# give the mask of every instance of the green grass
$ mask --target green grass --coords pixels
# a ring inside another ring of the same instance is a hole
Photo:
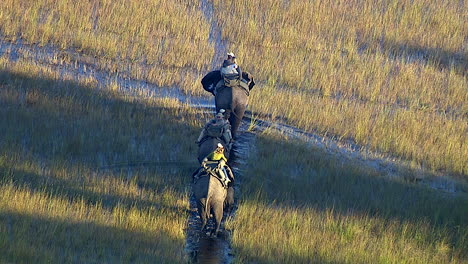
[[[93,80],[69,81],[58,79],[58,74],[49,68],[37,66],[24,61],[14,62],[0,57],[0,126],[2,133],[0,144],[0,262],[26,263],[65,262],[96,262],[179,263],[185,261],[184,249],[186,223],[188,216],[188,199],[190,175],[197,165],[194,140],[203,122],[203,117],[171,99],[140,97],[130,97],[114,91],[109,87],[97,87]]]
[[[135,97],[122,94],[117,82],[98,88],[97,80],[65,78],[51,68],[22,60],[12,61],[5,54],[0,62],[0,262],[28,263],[45,262],[187,262],[183,252],[187,217],[189,176],[196,165],[194,141],[208,116],[199,114],[173,100],[150,98],[145,93]],[[232,2],[213,0],[214,15],[229,50],[235,52],[243,69],[253,73],[258,83],[252,93],[248,106],[259,116],[270,116],[305,130],[353,140],[362,145],[406,159],[416,167],[422,166],[466,179],[468,159],[467,92],[466,3],[453,2],[396,0],[390,1],[236,1]],[[233,231],[232,243],[237,263],[466,263],[468,248],[467,213],[468,199],[465,193],[449,194],[407,182],[416,172],[409,168],[398,172],[402,178],[385,179],[373,168],[362,167],[291,139],[268,132],[259,136],[256,147],[252,146],[239,195],[239,208],[226,227]],[[95,64],[98,69],[163,86],[176,86],[191,94],[202,94],[199,78],[210,70],[211,60],[223,57],[208,40],[210,23],[202,14],[199,1],[100,1],[90,2],[61,0],[21,1],[0,1],[0,30],[3,39],[40,46],[52,45],[64,51],[54,64],[73,64],[75,60]],[[20,50],[19,57],[35,58]]]
[[[467,52],[465,43],[467,26],[464,22],[468,9],[465,2],[415,1],[403,0],[381,1],[358,0],[354,1],[334,1],[326,0],[311,2],[296,0],[282,3],[275,1],[252,1],[232,2],[212,0],[214,11],[214,22],[218,24],[228,50],[235,52],[243,68],[254,74],[259,84],[252,93],[250,105],[255,112],[284,120],[290,125],[322,134],[331,133],[338,138],[351,139],[362,145],[411,161],[416,165],[457,175],[466,178],[468,167],[467,136]],[[0,2],[0,31],[5,39],[41,45],[51,44],[65,50],[79,51],[80,57],[66,53],[65,60],[92,60],[100,69],[141,80],[146,80],[161,86],[177,86],[187,93],[199,95],[204,93],[199,83],[200,77],[208,72],[213,58],[221,63],[222,56],[209,40],[210,22],[203,14],[200,1],[191,0],[181,3],[166,0],[76,2],[66,0],[16,1],[8,0]]]
[[[239,208],[236,213],[236,217],[228,223],[228,228],[233,230],[233,246],[238,263],[463,263],[467,262],[468,242],[466,238],[468,234],[467,218],[468,198],[466,193],[452,194],[440,192],[418,184],[407,183],[402,179],[385,179],[374,169],[343,160],[295,140],[270,132],[259,135],[256,146],[249,155],[253,158],[247,167],[242,183]]]

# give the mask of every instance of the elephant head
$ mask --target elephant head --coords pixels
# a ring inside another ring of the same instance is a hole
[[[226,116],[230,122],[232,135],[235,136],[240,125],[247,106],[249,93],[255,84],[252,75],[247,72],[242,72],[243,79],[247,80],[247,85],[243,86],[239,85],[231,87],[223,86],[218,86],[219,88],[214,91],[214,89],[220,81],[221,83],[223,79],[219,71],[213,71],[204,76],[205,77],[201,81],[204,89],[214,94],[215,98],[216,109],[217,113],[221,109],[226,109]]]
[[[202,221],[202,230],[205,230],[207,222],[211,214],[213,215],[215,222],[216,227],[211,233],[212,236],[217,236],[219,232],[222,218],[223,216],[224,204],[226,199],[227,193],[227,189],[224,188],[221,182],[217,178],[207,173],[205,175],[196,180],[193,186],[193,190],[195,198],[197,202],[197,206],[198,212]]]

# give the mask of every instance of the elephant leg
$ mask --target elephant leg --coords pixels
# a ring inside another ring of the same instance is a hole
[[[216,201],[214,204],[213,209],[213,213],[215,221],[216,226],[214,231],[212,234],[212,235],[217,236],[219,232],[223,215],[223,207],[224,201]]]
[[[232,113],[229,120],[231,125],[231,129],[232,135],[233,137],[237,136],[237,132],[239,128],[243,117],[245,112],[245,107],[237,107]]]
[[[232,186],[230,186],[227,191],[227,195],[225,200],[226,210],[228,214],[230,214],[234,206],[234,187]]]
[[[208,218],[207,215],[207,213],[205,209],[205,204],[206,200],[205,199],[201,199],[201,200],[197,202],[198,212],[202,222],[201,231],[204,231],[206,227]]]

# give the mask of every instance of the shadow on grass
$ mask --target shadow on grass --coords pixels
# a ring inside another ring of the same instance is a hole
[[[197,164],[194,143],[198,129],[182,120],[176,108],[142,104],[138,101],[126,100],[111,96],[112,92],[85,86],[73,81],[58,81],[25,73],[14,73],[7,70],[0,70],[0,128],[2,132],[0,139],[0,185],[8,184],[46,194],[50,197],[74,201],[83,199],[90,204],[100,204],[111,213],[115,207],[137,208],[143,211],[151,209],[162,212],[172,212],[187,217],[189,208],[171,206],[178,203],[160,198],[151,200],[137,194],[131,197],[108,193],[105,186],[106,181],[99,181],[99,177],[114,178],[124,186],[126,181],[139,187],[137,191],[153,192],[156,198],[167,189],[181,199],[186,196],[191,174]],[[0,258],[8,262],[24,262],[28,263],[47,262],[87,263],[92,262],[159,262],[173,263],[182,260],[184,241],[179,241],[162,231],[155,237],[137,231],[130,232],[116,228],[87,223],[78,223],[13,212],[0,211],[0,228],[7,231],[0,247]],[[167,160],[172,161],[183,160],[186,165],[188,159],[193,161],[194,167],[144,168],[129,179],[120,172],[100,171],[99,167],[118,161],[148,160],[152,161]],[[94,178],[103,186],[98,186],[105,194],[89,191]],[[180,141],[191,136],[194,140]],[[173,248],[180,248],[179,254]]]
[[[0,212],[0,246],[1,250],[0,261],[8,263],[133,263],[154,263],[175,263],[180,262],[181,258],[174,257],[175,253],[170,251],[174,244],[183,245],[183,241],[179,241],[169,236],[162,231],[155,234],[149,235],[142,232],[132,232],[109,226],[104,226],[89,222],[76,222],[60,219],[47,218],[39,215],[35,216],[13,212]]]
[[[442,48],[429,48],[418,45],[401,42],[398,42],[392,39],[385,38],[383,39],[376,39],[368,43],[362,43],[360,50],[362,51],[366,49],[369,45],[374,46],[380,46],[381,49],[392,58],[405,59],[411,61],[416,61],[432,65],[440,70],[449,70],[453,69],[458,75],[467,76],[468,72],[468,58],[466,53],[459,52],[457,53],[446,50]]]
[[[400,179],[389,179],[379,175],[378,171],[370,167],[364,168],[359,165],[352,164],[352,160],[340,160],[335,156],[310,147],[293,140],[282,140],[262,137],[258,142],[258,150],[255,157],[256,162],[252,162],[243,180],[241,200],[258,202],[280,209],[313,209],[325,213],[332,212],[336,217],[349,216],[367,216],[389,224],[404,223],[420,224],[429,228],[422,227],[421,231],[415,230],[408,230],[406,234],[409,239],[414,239],[423,245],[431,246],[447,238],[450,245],[454,250],[453,254],[459,258],[467,259],[468,243],[465,236],[468,232],[468,197],[466,193],[448,193],[434,190],[416,183],[407,183]],[[255,250],[242,248],[238,251],[256,261],[263,261],[256,258]],[[311,255],[307,258],[292,255],[289,259],[293,259],[299,263],[306,263],[313,260]],[[316,262],[327,262],[326,258]]]
[[[122,207],[127,209],[134,208],[139,210],[150,209],[159,210],[167,212],[177,212],[181,214],[187,214],[190,212],[187,208],[180,206],[171,206],[158,200],[158,202],[142,197],[131,197],[115,194],[94,192],[86,189],[86,184],[81,184],[69,180],[65,180],[58,178],[52,178],[42,175],[23,171],[15,170],[0,166],[0,175],[12,175],[0,178],[0,183],[6,184],[11,183],[15,186],[24,189],[28,189],[33,193],[38,192],[46,194],[47,197],[65,199],[70,202],[83,199],[89,205],[93,205],[100,204],[105,209],[110,212],[117,207]],[[164,186],[152,184],[151,187],[146,186],[139,189],[140,191],[153,192],[157,194],[162,193],[165,189],[182,184],[169,179],[171,178],[180,177],[184,175],[190,175],[187,172],[186,174],[174,175],[169,174]],[[183,189],[179,193],[180,197],[184,196]],[[146,181],[149,179],[142,179],[141,182]]]

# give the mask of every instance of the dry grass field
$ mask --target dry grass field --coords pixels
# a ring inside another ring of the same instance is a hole
[[[161,263],[179,263],[185,261],[184,248],[186,222],[188,215],[188,199],[190,176],[197,163],[194,157],[195,147],[192,140],[180,142],[180,138],[194,138],[201,125],[193,111],[171,99],[127,96],[116,92],[107,87],[98,87],[95,80],[86,79],[78,82],[58,78],[59,74],[49,68],[23,61],[13,62],[1,56],[0,61],[0,125],[2,132],[0,146],[0,263],[52,263],[129,262],[148,263],[157,259]]]
[[[255,75],[258,84],[251,93],[249,108],[257,116],[342,140],[352,140],[360,145],[410,162],[408,174],[421,167],[466,181],[468,173],[468,7],[466,1],[407,0],[231,1],[182,1],[150,0],[140,1],[2,0],[0,4],[0,36],[3,41],[64,51],[60,63],[73,64],[74,59],[85,58],[103,72],[181,90],[190,95],[204,95],[199,79],[209,71],[213,60],[221,62],[223,55],[209,37],[215,23],[228,50],[236,53],[243,69]],[[117,263],[183,263],[187,261],[184,250],[189,205],[190,175],[196,165],[194,141],[208,116],[169,98],[153,98],[145,94],[131,96],[116,84],[100,85],[97,79],[65,76],[54,67],[38,64],[30,59],[12,58],[6,53],[0,56],[0,238],[0,262],[13,263]],[[226,227],[231,232],[235,263],[466,263],[468,259],[468,198],[465,192],[447,193],[401,179],[385,179],[376,169],[346,162],[317,148],[268,130],[257,135],[238,196],[239,206],[235,218],[228,221]],[[202,5],[213,7],[213,21],[206,17]],[[67,54],[76,54],[72,61]]]
[[[468,210],[468,198],[466,194],[449,194],[431,189],[421,185],[408,183],[401,179],[387,179],[380,176],[378,171],[373,168],[346,162],[322,150],[271,131],[258,135],[256,147],[250,155],[256,160],[250,163],[243,178],[241,200],[234,220],[226,226],[234,232],[232,242],[238,263],[466,263],[468,244]]]
[[[215,22],[219,27],[228,49],[236,52],[243,67],[261,80],[251,100],[252,110],[278,118],[303,129],[353,140],[362,145],[413,161],[415,167],[422,166],[466,176],[468,160],[467,135],[468,102],[467,59],[467,3],[457,1],[414,1],[404,0],[382,1],[339,1],[325,0],[310,2],[296,0],[285,3],[255,0],[251,1],[212,1]],[[0,3],[0,32],[6,39],[23,41],[40,45],[52,44],[63,49],[74,49],[82,53],[98,57],[99,65],[110,72],[123,72],[130,77],[150,81],[162,86],[177,86],[189,93],[198,94],[203,93],[198,81],[209,69],[213,58],[221,59],[224,54],[217,54],[213,43],[209,42],[210,24],[204,15],[199,1],[167,1],[163,0],[137,1],[99,1],[93,2],[60,0],[22,1],[5,0]]]
[[[467,24],[468,8],[466,1],[407,1],[403,0],[383,1],[336,1],[332,0],[312,1],[259,1],[213,1],[224,36],[230,43],[230,48],[239,54],[241,65],[255,73],[257,77],[265,82],[252,96],[251,106],[254,111],[272,115],[304,129],[335,135],[339,138],[351,138],[360,144],[414,161],[415,167],[422,165],[437,170],[443,170],[466,176],[468,171],[468,82],[467,78],[468,66]]]

